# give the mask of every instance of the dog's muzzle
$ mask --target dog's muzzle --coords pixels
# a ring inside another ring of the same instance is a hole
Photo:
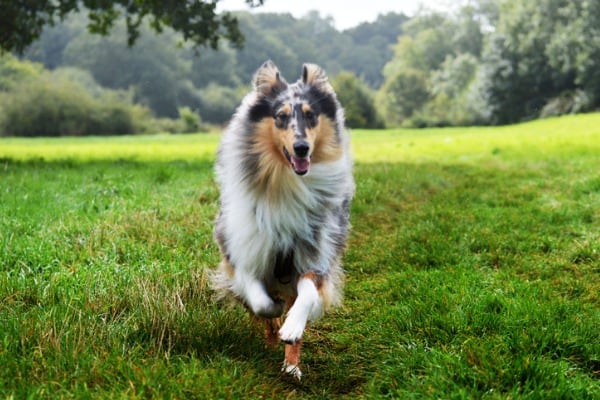
[[[296,174],[301,176],[307,174],[309,170],[310,166],[310,157],[309,153],[310,149],[308,142],[302,140],[294,143],[293,146],[293,153],[295,154],[290,154],[284,146],[283,150],[284,154],[290,163],[293,169]]]

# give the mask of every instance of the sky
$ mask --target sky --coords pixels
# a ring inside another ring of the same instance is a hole
[[[450,9],[458,1],[446,0],[351,0],[347,1],[337,0],[265,0],[264,5],[256,8],[254,12],[290,13],[295,17],[300,18],[312,10],[318,10],[323,17],[330,16],[334,18],[334,25],[338,30],[342,30],[353,27],[363,22],[373,22],[379,14],[384,14],[390,12],[403,13],[409,16],[413,16],[423,7],[429,10],[437,10],[441,11]],[[219,0],[217,10],[224,11],[251,10],[244,0]]]

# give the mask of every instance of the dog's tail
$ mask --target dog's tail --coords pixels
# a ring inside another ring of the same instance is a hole
[[[323,286],[321,289],[321,294],[323,302],[324,311],[327,311],[328,309],[337,307],[342,305],[344,280],[344,272],[339,262],[336,262],[328,272],[327,279],[323,282]]]
[[[222,260],[217,269],[211,270],[208,273],[209,284],[214,293],[213,297],[215,301],[224,304],[234,305],[237,297],[232,290],[232,285],[233,269],[229,263],[225,260]]]

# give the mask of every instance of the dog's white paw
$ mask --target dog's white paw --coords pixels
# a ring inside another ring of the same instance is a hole
[[[279,335],[281,340],[287,343],[293,344],[297,342],[301,339],[306,325],[306,321],[299,321],[295,318],[288,317],[279,331]]]
[[[299,381],[301,380],[302,373],[300,369],[297,365],[293,365],[284,360],[283,365],[281,371],[293,377]]]
[[[267,293],[262,283],[247,274],[240,273],[239,275],[236,275],[236,287],[237,291],[250,309],[257,316],[269,319],[276,318],[283,314],[284,307],[284,303],[282,300],[274,301]]]
[[[254,314],[260,317],[270,319],[279,317],[283,314],[284,306],[283,301],[274,301],[269,298],[265,301],[257,304],[253,304],[251,307]]]

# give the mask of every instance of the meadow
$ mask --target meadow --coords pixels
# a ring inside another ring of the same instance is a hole
[[[347,273],[344,305],[313,325],[305,335],[302,383],[279,374],[283,348],[265,350],[261,328],[253,326],[242,307],[227,309],[213,303],[205,274],[220,259],[211,234],[218,196],[212,170],[218,134],[168,135],[102,138],[0,139],[0,398],[211,398],[373,398],[600,399],[600,114],[587,114],[494,128],[456,128],[419,130],[353,131],[357,190],[352,209],[353,228],[344,262]]]

